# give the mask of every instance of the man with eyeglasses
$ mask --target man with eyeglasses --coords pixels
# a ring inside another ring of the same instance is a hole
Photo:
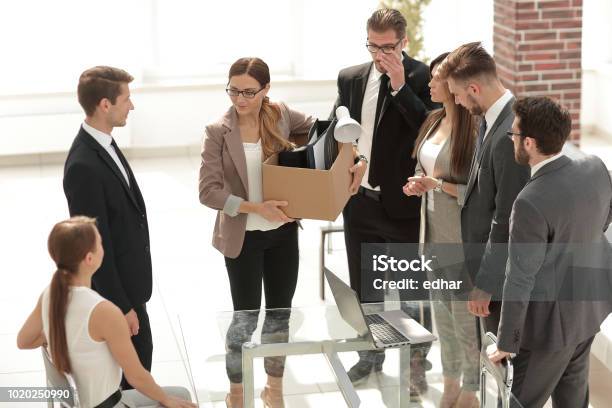
[[[345,237],[351,286],[358,294],[362,302],[383,301],[383,291],[372,292],[371,285],[362,284],[362,274],[366,273],[367,266],[361,264],[361,243],[418,243],[420,223],[420,198],[404,196],[402,189],[408,177],[413,175],[416,162],[411,156],[419,129],[429,110],[439,107],[431,101],[428,86],[430,78],[428,66],[412,58],[402,51],[409,41],[406,35],[406,21],[399,11],[392,9],[380,9],[373,13],[367,23],[367,41],[365,45],[372,58],[371,62],[343,69],[338,75],[338,97],[332,115],[337,106],[346,106],[354,119],[360,123],[363,129],[355,150],[356,164],[351,170],[361,182],[359,188],[347,204],[343,212]],[[349,378],[355,383],[365,378],[373,371],[381,371],[385,352],[378,351],[360,352],[360,360],[349,372]],[[425,356],[413,357],[412,378],[419,378],[411,388],[414,394],[426,390],[424,375]],[[431,329],[431,310],[426,306],[410,314]],[[413,298],[423,299],[426,294],[420,293]],[[409,290],[400,292],[401,297],[407,297]]]
[[[531,167],[531,178],[514,202],[511,215],[508,263],[506,267],[497,348],[489,357],[494,363],[513,355],[514,376],[512,392],[523,407],[538,408],[543,406],[551,396],[554,408],[589,407],[588,379],[590,347],[602,322],[612,310],[609,297],[608,271],[611,265],[604,255],[610,251],[604,234],[612,219],[612,184],[609,173],[601,159],[594,156],[573,160],[563,154],[562,149],[571,131],[571,114],[557,103],[546,97],[526,97],[512,105],[516,116],[508,136],[512,138],[516,162]]]

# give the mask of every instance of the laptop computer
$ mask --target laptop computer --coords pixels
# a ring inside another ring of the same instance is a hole
[[[438,338],[401,310],[393,310],[370,314],[365,314],[360,303],[358,294],[326,267],[324,272],[340,314],[345,321],[363,337],[369,339],[376,348],[384,348],[395,347],[408,344],[419,344],[433,341]]]

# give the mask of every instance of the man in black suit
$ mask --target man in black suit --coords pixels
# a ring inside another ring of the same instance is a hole
[[[344,69],[339,73],[337,106],[346,106],[354,119],[360,123],[363,129],[356,148],[357,163],[351,170],[355,175],[352,187],[354,194],[343,211],[345,240],[347,251],[351,287],[358,293],[362,301],[382,301],[382,291],[370,295],[371,288],[362,288],[361,243],[419,243],[420,198],[403,195],[402,188],[408,178],[414,174],[416,162],[411,156],[419,129],[429,111],[437,106],[430,99],[428,84],[430,78],[428,66],[402,52],[408,41],[406,37],[406,21],[399,11],[391,9],[382,9],[374,12],[367,22],[367,48],[374,61]],[[380,372],[384,358],[383,352],[360,352],[360,360],[348,373],[353,383],[363,379],[373,370]],[[421,372],[423,378],[424,355],[413,367],[413,373]],[[426,318],[430,326],[431,314],[428,308]]]
[[[146,306],[152,291],[152,269],[148,226],[145,204],[132,170],[111,135],[113,128],[125,126],[128,114],[134,107],[130,99],[129,84],[134,78],[123,70],[111,67],[99,66],[84,71],[79,79],[78,90],[78,100],[87,115],[72,145],[65,163],[63,185],[71,216],[84,215],[96,218],[105,254],[102,264],[92,279],[92,288],[123,310],[132,336],[132,340],[142,365],[150,372],[152,359],[152,337]],[[124,377],[122,383],[124,389],[131,388]]]

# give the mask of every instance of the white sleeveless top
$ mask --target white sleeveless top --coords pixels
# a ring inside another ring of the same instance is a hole
[[[427,176],[433,176],[435,164],[437,158],[442,148],[445,141],[439,144],[432,143],[430,139],[427,139],[422,146],[420,152],[419,159],[424,171]],[[433,190],[427,191],[427,209],[430,211],[434,211],[434,194]]]
[[[247,169],[248,189],[248,201],[256,203],[261,203],[263,199],[262,168],[262,150],[260,140],[256,143],[243,143],[245,153]],[[281,222],[270,222],[258,214],[254,213],[247,213],[246,231],[256,231],[254,230],[266,231],[275,229],[284,224]]]
[[[106,343],[96,341],[91,338],[88,330],[91,313],[96,306],[105,299],[90,288],[79,286],[71,286],[69,296],[67,312],[65,320],[68,352],[72,370],[71,374],[74,378],[79,395],[81,405],[85,407],[92,407],[99,404],[119,389],[122,371],[119,365],[113,357]],[[42,315],[43,329],[46,339],[49,339],[49,310],[50,290],[48,286],[43,293],[42,302]]]

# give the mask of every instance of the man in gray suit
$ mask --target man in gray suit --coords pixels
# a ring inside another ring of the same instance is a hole
[[[528,180],[529,168],[515,163],[512,142],[505,136],[513,121],[512,104],[515,96],[502,85],[498,77],[495,62],[478,41],[460,46],[448,56],[438,71],[442,77],[447,79],[449,88],[457,103],[461,104],[474,115],[483,115],[477,138],[476,147],[466,189],[465,200],[461,215],[461,225],[466,263],[471,281],[468,308],[472,314],[482,317],[487,331],[496,332],[499,321],[500,301],[502,292],[507,251],[510,212],[515,198]]]
[[[601,253],[600,247],[608,248],[604,233],[612,218],[612,183],[606,167],[599,158],[593,156],[573,161],[560,152],[571,130],[570,113],[548,98],[524,98],[514,104],[515,119],[509,137],[513,139],[516,161],[531,166],[531,179],[514,202],[511,217],[509,252],[498,337],[498,350],[489,356],[494,363],[515,353],[513,393],[523,406],[531,408],[542,407],[552,395],[553,407],[588,408],[588,379],[589,353],[592,341],[602,322],[612,310],[612,302],[600,296],[585,298],[582,286],[596,286],[609,293],[609,280],[604,270],[610,265],[587,269],[580,259],[587,249],[589,258]],[[580,252],[571,250],[579,244]]]

